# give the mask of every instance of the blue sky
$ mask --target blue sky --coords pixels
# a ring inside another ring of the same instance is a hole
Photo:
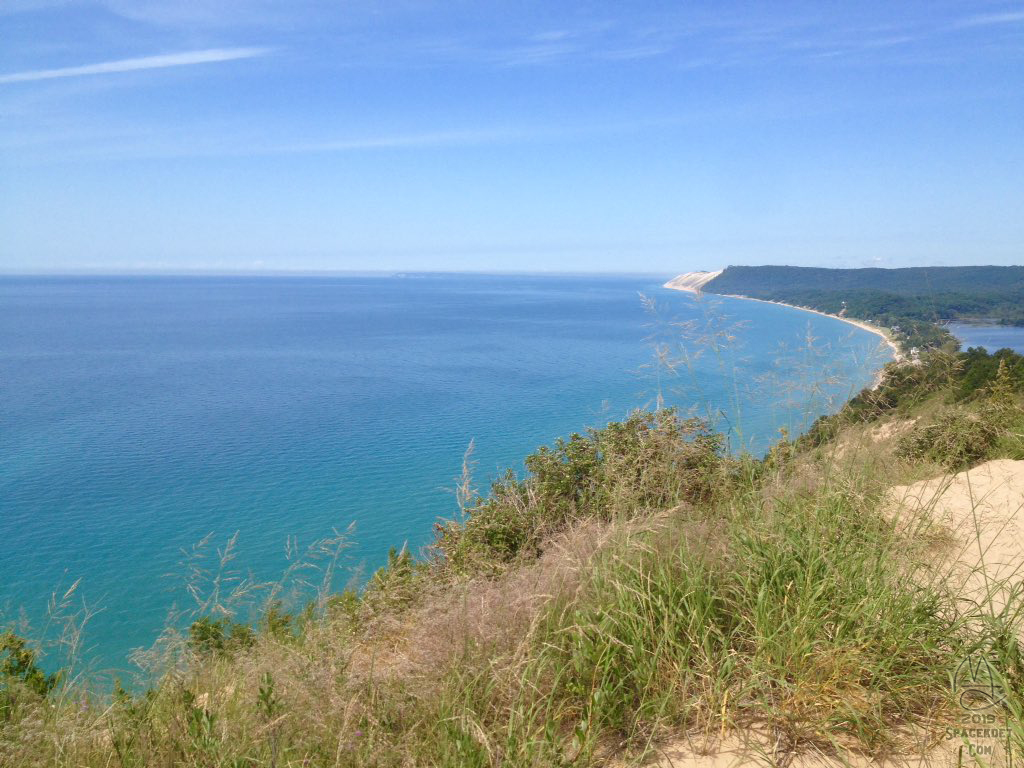
[[[1024,2],[970,2],[566,2],[223,0],[3,0],[0,14],[0,272],[365,269],[676,272],[734,264],[782,263],[827,266],[1024,263]]]

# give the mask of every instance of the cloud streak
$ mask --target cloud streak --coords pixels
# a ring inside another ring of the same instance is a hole
[[[961,27],[977,27],[1024,23],[1024,12],[1020,11],[1009,11],[1011,12],[984,14],[978,15],[961,20],[954,26]]]
[[[119,73],[223,62],[264,56],[270,52],[269,48],[244,47],[210,49],[136,58],[131,58],[72,67],[36,70],[0,75],[0,84],[31,82],[54,79]]]

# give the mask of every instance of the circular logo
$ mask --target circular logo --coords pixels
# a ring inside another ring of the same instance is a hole
[[[957,666],[953,679],[953,691],[960,706],[967,711],[980,711],[999,706],[1005,699],[1006,695],[995,667],[990,660],[982,656],[969,655]]]

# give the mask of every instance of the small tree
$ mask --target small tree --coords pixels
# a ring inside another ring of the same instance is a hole
[[[61,673],[47,674],[37,665],[37,652],[29,648],[25,639],[8,630],[0,635],[0,721],[11,718],[19,693],[25,692],[43,699],[57,686],[61,678]]]

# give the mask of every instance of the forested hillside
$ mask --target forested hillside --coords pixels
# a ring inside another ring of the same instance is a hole
[[[883,325],[902,329],[906,343],[919,346],[940,344],[946,336],[934,324],[949,320],[980,320],[1009,325],[1024,325],[1024,266],[936,267],[892,269],[831,269],[779,266],[731,266],[703,287],[706,292],[728,295],[732,294],[782,302],[873,321]]]

